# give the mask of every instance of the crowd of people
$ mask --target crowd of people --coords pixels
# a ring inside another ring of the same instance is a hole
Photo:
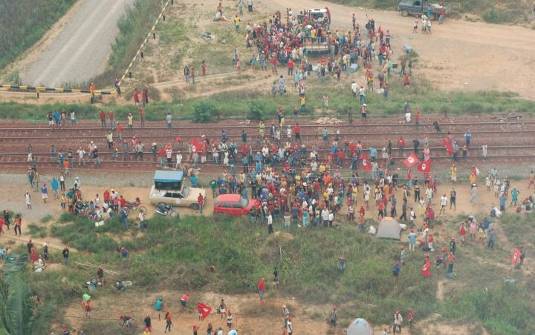
[[[170,143],[151,143],[150,151],[146,151],[144,142],[135,133],[134,122],[144,127],[144,106],[149,103],[148,90],[136,89],[132,97],[140,115],[128,114],[126,120],[117,120],[113,112],[100,111],[98,115],[102,127],[108,129],[104,139],[112,159],[139,160],[151,159],[162,167],[182,170],[193,186],[198,183],[199,168],[209,164],[223,168],[224,172],[210,178],[209,185],[213,197],[227,193],[240,194],[243,198],[259,200],[261,206],[252,214],[257,223],[265,226],[268,234],[274,233],[274,223],[279,223],[283,229],[295,226],[305,229],[328,229],[340,224],[354,224],[359,233],[375,235],[377,222],[389,216],[398,219],[405,231],[403,246],[393,262],[392,275],[398,277],[403,270],[407,256],[416,253],[422,257],[421,276],[428,279],[436,271],[443,271],[448,279],[455,278],[454,266],[459,256],[458,249],[477,243],[484,244],[490,251],[497,246],[495,219],[510,208],[519,213],[533,210],[533,196],[529,194],[521,201],[519,188],[513,186],[508,176],[500,176],[496,169],[491,169],[484,179],[476,165],[468,171],[469,199],[463,202],[479,203],[479,189],[482,185],[495,196],[497,203],[485,217],[470,216],[458,225],[456,232],[437,240],[435,230],[442,216],[457,209],[458,187],[457,162],[468,157],[468,152],[474,149],[472,133],[468,128],[461,140],[449,133],[445,134],[442,143],[451,159],[449,190],[440,194],[438,178],[431,170],[433,147],[428,139],[385,138],[382,148],[366,145],[364,138],[360,140],[342,136],[339,129],[324,127],[310,140],[305,138],[297,117],[288,122],[284,109],[278,107],[274,121],[264,123],[260,121],[254,131],[243,129],[239,137],[231,136],[222,128],[219,136],[211,134],[185,142],[178,135]],[[346,32],[330,30],[330,14],[328,10],[324,20],[316,20],[307,9],[297,13],[288,8],[285,19],[279,11],[263,24],[247,25],[245,29],[245,45],[255,50],[249,64],[254,69],[270,70],[279,78],[273,83],[272,94],[286,95],[286,80],[279,74],[280,66],[284,66],[298,93],[300,108],[305,108],[305,80],[315,71],[320,78],[331,74],[339,79],[343,71],[350,72],[362,66],[367,86],[352,83],[351,91],[363,119],[368,117],[367,92],[380,90],[387,98],[390,78],[394,70],[391,32],[378,25],[372,17],[361,27],[353,16],[352,29]],[[50,189],[62,208],[77,215],[88,215],[97,223],[117,216],[125,229],[129,226],[129,208],[140,205],[139,197],[131,204],[115,189],[83,199],[79,177],[74,179],[72,188],[66,188],[66,179],[70,178],[72,168],[93,161],[97,167],[101,165],[100,150],[94,141],[89,141],[85,147],[59,149],[51,145],[50,156],[57,161],[61,173],[47,182],[40,177],[31,146],[28,147],[28,180],[31,190],[40,193],[43,203],[47,203]],[[39,253],[33,241],[27,243],[28,256],[37,272],[44,271],[48,259],[48,244]],[[57,111],[47,115],[50,128],[59,129],[77,123],[76,114]],[[400,333],[404,322],[410,324],[416,315],[410,307],[405,306],[404,317],[399,309],[393,313],[392,332]],[[408,52],[401,60],[399,73],[404,85],[410,85],[412,62]],[[237,333],[233,323],[233,315],[222,298],[217,311],[226,322],[229,330]],[[306,50],[315,45],[325,46],[326,56],[319,64],[313,64]],[[418,109],[413,117],[410,103],[403,106],[405,123],[419,127],[421,114]],[[289,335],[293,333],[292,317],[287,305],[282,305],[283,333]],[[526,248],[517,245],[513,252],[513,268],[520,268],[526,256]],[[4,209],[0,222],[0,235],[5,224],[9,230],[13,214]],[[185,81],[195,83],[195,69],[191,64],[184,67]],[[264,303],[265,283],[263,278],[256,284],[260,302]],[[21,235],[22,216],[14,215],[14,235]],[[147,228],[146,213],[140,210],[136,218],[140,228]],[[173,321],[168,310],[165,315],[165,332],[171,332]],[[341,254],[336,265],[339,271],[344,271],[348,260]],[[32,192],[24,193],[25,208],[32,210]],[[122,326],[128,328],[134,322],[131,316],[121,315]],[[168,112],[164,120],[166,128],[173,129],[172,115]],[[146,335],[152,331],[151,319],[148,315],[144,320]],[[240,68],[240,52],[236,49],[233,55],[234,66]],[[223,329],[214,329],[210,322],[206,333],[222,335]],[[334,307],[328,321],[336,328],[337,313]],[[431,33],[431,21],[422,17],[425,32]],[[70,250],[66,247],[62,252],[64,265],[68,264]],[[528,189],[535,188],[535,175],[531,172]],[[128,257],[128,250],[122,246],[118,251],[124,259]],[[240,31],[240,20],[237,14],[233,20],[236,30]],[[482,157],[487,158],[488,146],[481,144]],[[84,305],[86,316],[91,311],[90,299]],[[216,17],[225,20],[221,4]],[[443,133],[436,121],[433,126],[437,133]],[[202,75],[206,74],[207,64],[202,61]],[[7,249],[0,249],[0,258],[7,254]],[[252,1],[247,1],[249,11],[253,10]],[[293,112],[296,117],[300,110],[296,108]],[[278,270],[274,278],[278,285]],[[200,330],[194,325],[193,334]],[[397,158],[404,165],[396,165]]]

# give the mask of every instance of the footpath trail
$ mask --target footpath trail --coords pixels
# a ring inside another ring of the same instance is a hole
[[[40,42],[39,46],[28,55],[31,61],[22,60],[23,68],[21,72],[23,84],[34,85],[57,86],[66,83],[77,83],[86,81],[104,71],[111,48],[113,42],[118,33],[117,22],[134,0],[80,0],[66,16],[62,23],[53,28],[60,31],[55,34],[48,34],[44,41]]]
[[[390,30],[393,37],[394,50],[398,50],[405,45],[413,47],[420,57],[418,67],[429,80],[439,88],[450,90],[494,90],[515,92],[528,99],[535,99],[535,90],[531,89],[535,73],[535,42],[535,30],[517,26],[498,25],[447,19],[443,25],[434,24],[432,34],[412,33],[413,17],[402,17],[398,12],[373,10],[337,4],[331,2],[311,0],[295,0],[290,3],[285,0],[272,0],[265,6],[284,12],[289,5],[296,11],[305,8],[317,8],[326,6],[330,9],[333,19],[333,30],[345,31],[351,28],[351,14],[355,12],[359,26],[364,27],[368,18],[374,18],[377,25]]]

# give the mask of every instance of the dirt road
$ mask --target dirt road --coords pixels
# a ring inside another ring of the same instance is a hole
[[[28,55],[29,61],[21,60],[25,65],[21,72],[22,81],[26,84],[36,85],[57,86],[66,83],[78,83],[86,81],[104,71],[112,44],[118,32],[117,22],[125,12],[126,8],[132,4],[134,0],[79,0],[79,3],[70,10],[60,24],[53,27],[59,31],[54,34],[47,34],[47,38],[39,46]]]
[[[376,24],[390,30],[393,36],[394,50],[400,50],[399,46],[410,45],[420,56],[418,67],[434,85],[440,88],[451,90],[457,89],[513,91],[526,98],[535,99],[535,91],[532,87],[535,76],[535,30],[515,26],[497,25],[448,19],[442,26],[434,22],[432,34],[412,33],[414,18],[401,16],[398,12],[372,10],[335,4],[323,1],[309,0],[293,0],[290,5],[287,0],[272,0],[262,6],[284,11],[289,5],[295,10],[328,6],[332,13],[334,29],[348,29],[351,25],[351,13],[355,13],[361,28],[366,24],[366,16],[376,19]]]

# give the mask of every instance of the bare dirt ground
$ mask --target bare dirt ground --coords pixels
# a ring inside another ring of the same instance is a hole
[[[470,22],[458,20],[446,20],[443,25],[434,24],[432,34],[412,33],[413,18],[402,17],[399,13],[390,11],[380,11],[347,6],[314,0],[295,0],[290,3],[284,0],[273,0],[268,2],[262,2],[263,6],[274,9],[284,10],[290,5],[295,11],[304,8],[316,8],[326,6],[331,10],[334,28],[347,29],[351,26],[351,13],[355,13],[361,28],[366,24],[366,17],[374,18],[377,24],[392,32],[394,48],[398,53],[402,45],[411,45],[420,57],[417,69],[438,88],[449,90],[495,90],[516,92],[527,99],[535,99],[535,91],[531,88],[535,74],[535,30],[516,26],[495,25],[478,22]]]

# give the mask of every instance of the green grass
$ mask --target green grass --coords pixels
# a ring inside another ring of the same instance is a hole
[[[393,81],[388,99],[373,93],[368,93],[369,116],[374,117],[401,115],[404,102],[409,101],[413,107],[419,107],[424,114],[435,113],[446,113],[450,115],[515,113],[532,115],[535,111],[535,102],[519,98],[515,93],[489,91],[485,92],[452,91],[446,92],[434,89],[426,81],[422,81],[408,88],[401,87],[397,82]],[[271,97],[270,88],[266,87],[265,91],[247,90],[232,91],[213,95],[207,98],[196,98],[168,102],[153,101],[146,108],[146,120],[161,120],[167,111],[173,114],[174,119],[195,119],[195,109],[201,101],[213,105],[217,108],[213,116],[219,115],[221,119],[250,117],[259,113],[251,113],[251,106],[262,107],[262,117],[269,119],[274,117],[277,106],[282,106],[289,115],[298,105],[298,98],[293,94]],[[101,107],[87,104],[63,104],[35,105],[6,102],[0,104],[0,115],[5,119],[21,119],[41,122],[46,120],[47,113],[57,110],[76,111],[78,119],[97,119],[100,108],[114,111],[118,120],[125,120],[129,111],[137,115],[135,106],[109,104]],[[306,112],[310,113],[316,111],[317,117],[321,112],[322,98],[325,94],[329,96],[329,109],[334,112],[341,118],[347,117],[347,109],[351,108],[356,117],[358,102],[351,95],[348,88],[340,84],[333,83],[333,79],[327,79],[323,82],[311,81],[307,94]],[[333,85],[327,92],[321,85]]]
[[[480,321],[491,334],[500,335],[526,335],[535,333],[535,323],[532,322],[535,317],[535,307],[532,300],[526,299],[527,287],[521,285],[517,286],[509,284],[505,284],[495,287],[487,288],[483,282],[480,286],[473,287],[471,291],[465,292],[457,292],[450,296],[442,306],[442,314],[445,318],[466,321],[471,321],[476,320]]]
[[[524,215],[513,213],[506,213],[500,220],[502,228],[510,242],[517,246],[521,246],[522,245],[527,247],[530,249],[535,247],[535,228],[533,225],[533,221],[535,218],[535,214],[532,213],[527,215],[523,214]]]
[[[2,0],[0,3],[0,70],[8,64],[39,40],[52,26],[77,0]]]
[[[265,228],[248,222],[237,222],[222,218],[209,218],[189,217],[176,221],[158,217],[150,220],[148,231],[143,236],[123,237],[131,235],[114,222],[97,230],[89,223],[83,219],[64,216],[64,222],[53,227],[52,234],[80,251],[88,263],[97,264],[104,261],[107,266],[126,270],[128,278],[135,278],[137,288],[157,291],[162,289],[181,290],[205,290],[231,294],[255,292],[256,282],[261,277],[265,277],[268,284],[268,294],[272,293],[270,284],[274,267],[279,267],[282,293],[300,298],[303,302],[325,304],[345,304],[376,323],[388,322],[392,311],[397,308],[414,308],[422,318],[435,308],[434,290],[436,284],[434,280],[422,281],[419,272],[421,257],[409,258],[397,283],[390,272],[399,247],[396,242],[379,240],[357,233],[354,228],[291,230],[292,238],[269,236]],[[127,261],[121,259],[114,249],[120,244],[129,249],[130,255]],[[337,260],[342,254],[349,262],[345,273],[340,273],[336,268]],[[343,321],[350,321],[349,308],[339,316]]]
[[[34,237],[43,238],[47,236],[47,230],[45,227],[39,226],[35,224],[30,224],[29,226],[28,224],[28,229],[31,236]]]

